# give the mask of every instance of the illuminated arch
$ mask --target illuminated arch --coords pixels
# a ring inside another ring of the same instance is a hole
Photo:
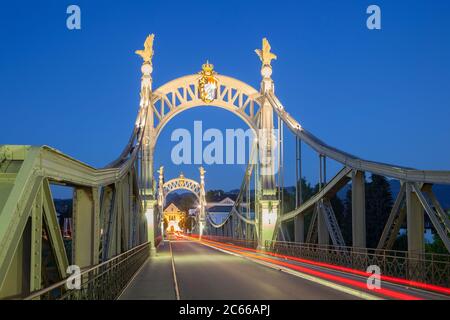
[[[152,104],[155,123],[154,140],[156,142],[160,133],[166,124],[174,117],[181,112],[197,107],[216,107],[224,109],[231,112],[241,118],[253,131],[256,134],[258,128],[257,119],[260,107],[260,101],[261,95],[255,88],[237,79],[222,75],[214,75],[218,81],[217,98],[209,104],[204,102],[199,96],[198,85],[199,75],[189,75],[171,81],[163,85],[153,92],[152,97]]]
[[[172,179],[164,183],[162,187],[162,190],[164,198],[170,193],[175,191],[178,190],[185,190],[189,191],[195,195],[200,201],[201,193],[201,187],[200,183],[199,183],[194,180],[186,178],[182,175],[180,175],[180,177]]]

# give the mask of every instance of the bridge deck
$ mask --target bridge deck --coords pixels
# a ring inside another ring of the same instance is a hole
[[[177,294],[180,299],[192,300],[199,299],[233,300],[302,299],[371,299],[377,298],[386,299],[449,299],[450,296],[384,281],[380,290],[368,290],[365,277],[302,262],[278,258],[231,245],[212,241],[193,241],[186,238],[181,240],[166,242],[159,248],[157,256],[148,260],[123,292],[120,299],[177,299]]]
[[[309,281],[254,262],[244,258],[228,254],[203,245],[193,241],[184,240],[171,242],[178,288],[181,299],[316,299],[356,299],[356,297]],[[166,242],[157,257],[148,261],[123,293],[120,299],[176,299],[168,241]]]

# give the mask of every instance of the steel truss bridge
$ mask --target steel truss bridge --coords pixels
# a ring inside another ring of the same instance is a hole
[[[261,60],[261,82],[259,90],[237,79],[215,73],[211,64],[206,62],[200,75],[188,75],[169,82],[153,91],[152,85],[153,34],[147,38],[144,49],[136,52],[143,58],[139,110],[129,141],[117,159],[102,168],[94,168],[51,147],[0,145],[0,298],[55,299],[115,299],[145,262],[154,259],[162,234],[162,210],[168,193],[181,189],[194,192],[199,202],[195,238],[209,245],[232,251],[273,259],[285,258],[312,263],[334,270],[364,274],[368,265],[378,265],[384,278],[423,289],[440,288],[440,293],[450,294],[450,263],[449,255],[425,254],[424,217],[428,217],[445,247],[450,251],[450,224],[448,215],[441,206],[432,188],[435,184],[450,184],[450,171],[435,171],[419,170],[361,159],[326,144],[304,128],[291,116],[275,94],[271,61],[276,58],[265,38],[261,50],[256,50]],[[165,182],[163,166],[159,171],[159,180],[154,179],[154,156],[156,142],[165,125],[176,115],[190,109],[204,105],[218,107],[239,116],[255,134],[252,150],[252,162],[248,165],[235,205],[223,221],[215,221],[205,207],[205,171],[201,167],[199,182],[181,176]],[[366,247],[366,223],[365,176],[366,172],[398,180],[401,186],[376,249]],[[283,213],[283,151],[284,127],[296,138],[296,209]],[[70,247],[65,245],[50,188],[52,184],[73,186],[73,233]],[[320,170],[320,191],[302,203],[302,144],[317,152]],[[352,232],[352,246],[346,246],[330,200],[347,184],[351,184]],[[406,220],[407,252],[392,251],[395,239]],[[69,265],[77,265],[81,271],[81,289],[68,289],[67,282],[71,275]],[[327,182],[326,176],[327,158],[342,164],[342,169]],[[295,221],[294,241],[287,241],[286,224]]]

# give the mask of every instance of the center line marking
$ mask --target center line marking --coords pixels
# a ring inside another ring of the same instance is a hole
[[[179,291],[176,274],[175,266],[174,257],[172,249],[171,241],[169,239],[169,245],[171,257],[171,262],[173,275],[174,285],[176,297],[177,300],[180,300],[180,296]]]

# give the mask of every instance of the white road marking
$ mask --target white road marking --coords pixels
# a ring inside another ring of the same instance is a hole
[[[173,275],[174,285],[176,297],[177,300],[180,300],[180,297],[178,284],[176,274],[174,258],[172,248],[171,241],[169,241],[169,245],[171,257],[171,262]]]

